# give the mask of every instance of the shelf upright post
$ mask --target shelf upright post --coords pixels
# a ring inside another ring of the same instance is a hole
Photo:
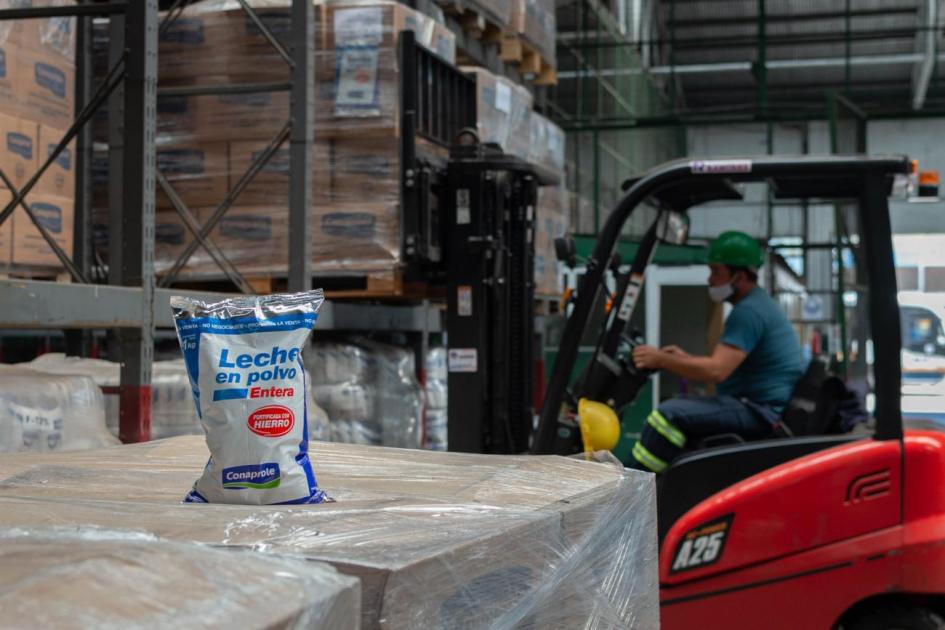
[[[314,101],[314,20],[313,7],[310,0],[293,0],[291,28],[291,54],[294,64],[291,70],[290,116],[291,120],[290,151],[288,285],[289,290],[295,292],[312,289],[312,243],[310,218],[312,203],[312,149],[314,133],[313,115],[311,107]]]
[[[121,330],[120,437],[124,443],[150,440],[151,400],[151,379],[154,327],[154,230],[155,151],[158,29],[158,0],[138,0],[129,4],[125,19],[126,69],[123,118],[124,122],[123,181],[120,241],[121,256],[115,284],[141,287],[142,313],[140,327]]]

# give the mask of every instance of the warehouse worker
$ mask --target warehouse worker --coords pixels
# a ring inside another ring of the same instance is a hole
[[[793,328],[777,304],[757,283],[757,273],[764,260],[763,252],[757,242],[747,234],[731,231],[721,234],[710,246],[708,260],[711,271],[708,281],[710,298],[716,302],[728,301],[734,304],[719,342],[709,356],[693,356],[673,345],[660,349],[649,346],[639,346],[633,350],[633,362],[640,368],[666,370],[687,379],[717,384],[716,396],[673,397],[649,415],[641,437],[632,451],[634,463],[640,469],[661,473],[682,450],[707,436],[733,432],[748,440],[770,436],[802,373],[801,349]]]

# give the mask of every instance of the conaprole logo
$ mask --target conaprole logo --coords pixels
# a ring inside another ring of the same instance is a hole
[[[224,489],[269,489],[276,488],[280,485],[281,477],[278,463],[264,463],[257,465],[248,465],[225,468],[222,472],[222,484]]]
[[[263,437],[278,437],[287,434],[294,425],[294,413],[284,406],[272,405],[258,409],[248,416],[247,425],[252,432]]]
[[[7,145],[7,150],[11,153],[18,155],[26,159],[32,159],[33,153],[33,145],[32,138],[24,134],[13,132],[8,132],[6,137]]]
[[[69,148],[64,148],[56,158],[55,163],[64,170],[71,170],[71,153]],[[50,142],[47,146],[47,155],[52,155],[58,145]]]
[[[61,208],[55,205],[43,202],[33,202],[30,207],[39,223],[50,232],[57,234],[61,233],[63,228],[62,213]]]
[[[721,557],[735,514],[728,514],[719,518],[701,525],[691,530],[684,535],[677,549],[670,572],[673,573],[700,568],[716,563]]]
[[[47,89],[54,95],[59,98],[65,98],[66,94],[66,80],[64,72],[61,69],[49,64],[37,62],[34,67],[35,77],[36,84]]]
[[[323,232],[327,235],[345,238],[359,238],[363,239],[372,238],[375,232],[376,217],[370,213],[360,212],[340,212],[327,214],[322,217],[321,226]]]

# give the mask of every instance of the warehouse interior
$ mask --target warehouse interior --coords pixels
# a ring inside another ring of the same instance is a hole
[[[493,628],[726,628],[945,629],[945,337],[945,208],[938,181],[945,164],[945,1],[929,0],[0,0],[0,627]]]

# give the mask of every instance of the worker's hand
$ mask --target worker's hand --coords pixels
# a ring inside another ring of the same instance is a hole
[[[662,352],[674,355],[683,357],[690,356],[685,350],[676,345],[669,345],[662,348]]]
[[[635,367],[640,369],[657,370],[663,368],[663,360],[666,353],[656,347],[645,345],[641,345],[633,348],[633,360]]]

